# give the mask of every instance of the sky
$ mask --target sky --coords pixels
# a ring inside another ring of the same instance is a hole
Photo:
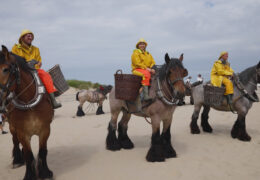
[[[35,37],[33,45],[39,47],[43,63],[42,69],[48,70],[56,64],[59,64],[66,79],[73,79],[97,82],[103,84],[114,84],[114,74],[119,68],[126,74],[131,73],[131,55],[138,40],[143,37],[148,43],[147,49],[152,55],[158,65],[164,64],[164,53],[169,53],[170,57],[178,57],[184,52],[184,65],[188,70],[193,82],[196,81],[197,74],[201,73],[205,80],[209,80],[212,65],[222,51],[228,51],[231,66],[235,72],[240,72],[248,67],[255,65],[260,61],[260,0],[254,0],[141,0],[69,0],[11,0],[5,1],[1,0],[0,13],[0,44],[5,46],[11,51],[12,47],[17,41],[23,29],[29,29],[33,32]]]

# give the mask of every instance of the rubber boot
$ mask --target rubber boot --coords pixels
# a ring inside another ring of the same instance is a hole
[[[152,100],[152,99],[149,95],[149,91],[148,86],[143,86],[143,100],[146,101]]]
[[[227,102],[231,107],[232,101],[233,94],[228,94],[227,96],[226,94]]]
[[[54,93],[50,93],[51,101],[54,109],[60,108],[62,105],[56,101]]]

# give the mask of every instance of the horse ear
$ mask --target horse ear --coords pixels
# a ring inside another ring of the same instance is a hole
[[[182,61],[183,61],[183,52],[180,56],[179,60]]]
[[[170,61],[170,58],[167,52],[165,55],[165,61],[167,65]]]
[[[4,55],[6,60],[10,59],[9,58],[9,52],[7,48],[5,47],[7,46],[2,45],[2,51]]]

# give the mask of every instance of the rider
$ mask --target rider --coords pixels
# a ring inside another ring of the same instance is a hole
[[[52,79],[49,73],[48,73],[42,69],[41,68],[42,62],[39,49],[35,46],[32,45],[32,41],[34,40],[34,35],[30,30],[24,29],[26,30],[23,30],[20,36],[18,41],[19,43],[14,45],[12,49],[12,53],[22,57],[28,62],[35,60],[39,63],[35,64],[35,68],[37,69],[38,74],[46,89],[46,90],[50,95],[52,104],[54,109],[61,107],[61,104],[56,101],[54,94],[55,91],[57,91],[54,86],[53,83]]]
[[[221,87],[222,83],[226,88],[224,95],[226,96],[228,104],[231,105],[232,103],[232,98],[234,90],[233,89],[233,84],[231,80],[228,78],[232,77],[234,72],[230,66],[229,62],[228,61],[228,52],[224,51],[222,51],[217,61],[216,60],[211,71],[211,84],[214,86]]]
[[[146,52],[147,42],[142,38],[137,42],[136,47],[136,48],[133,52],[132,57],[131,55],[132,65],[132,73],[135,75],[143,77],[141,83],[143,87],[143,100],[148,101],[146,100],[151,100],[151,97],[149,97],[149,92],[148,88],[150,85],[151,74],[155,74],[155,70],[151,68],[155,65],[155,62],[151,54],[147,51]]]

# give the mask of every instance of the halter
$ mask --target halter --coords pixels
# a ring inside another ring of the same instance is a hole
[[[174,93],[175,87],[174,89],[174,84],[178,82],[178,81],[182,81],[183,83],[183,78],[177,78],[172,81],[168,78],[166,76],[166,81],[168,86],[171,88],[172,92],[172,94],[168,88],[168,91],[169,93],[171,97],[167,97],[165,96],[166,92],[165,94],[165,89],[162,88],[161,83],[159,79],[159,77],[160,76],[156,75],[156,78],[158,89],[156,92],[157,95],[159,99],[160,99],[166,104],[171,106],[173,105],[177,105],[179,103],[180,99],[178,99]],[[168,73],[168,68],[166,73],[167,75]]]
[[[15,108],[22,109],[20,110],[25,110],[30,109],[37,105],[41,100],[44,93],[45,93],[45,89],[40,80],[36,70],[29,71],[33,78],[33,81],[24,89],[17,95],[16,96],[15,92],[10,90],[10,89],[15,83],[19,86],[21,83],[20,71],[18,66],[15,62],[14,64],[10,64],[10,70],[9,68],[10,73],[6,84],[0,84],[0,96],[2,99],[2,104],[0,108],[0,111],[5,111],[6,101],[7,100],[11,100],[11,101]],[[18,99],[32,84],[36,84],[35,85],[36,92],[33,98],[28,102],[30,103],[26,103]],[[4,93],[6,93],[5,99],[1,96],[3,96]]]

